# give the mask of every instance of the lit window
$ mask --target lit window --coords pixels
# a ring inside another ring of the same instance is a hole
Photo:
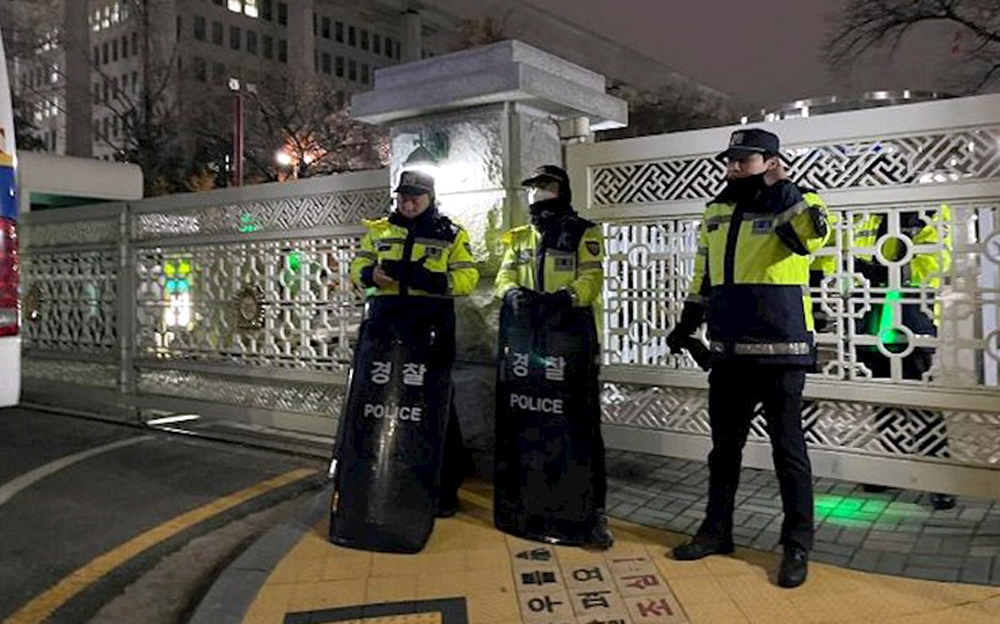
[[[190,327],[192,318],[192,307],[191,288],[192,268],[190,258],[175,258],[165,261],[163,269],[165,284],[164,293],[166,297],[166,306],[164,310],[164,324],[168,327]]]
[[[111,18],[111,23],[116,24],[120,22],[121,17],[120,10],[121,10],[120,3],[116,2],[112,7]]]
[[[244,0],[244,13],[248,16],[253,18],[257,18],[259,13],[258,14],[257,0]]]
[[[228,0],[228,9],[234,12],[241,13],[243,9],[243,4],[242,0]]]
[[[109,5],[104,7],[103,17],[101,23],[102,28],[110,28],[110,9]]]

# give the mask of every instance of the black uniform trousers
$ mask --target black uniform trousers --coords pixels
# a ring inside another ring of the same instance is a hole
[[[606,510],[607,489],[606,450],[602,435],[601,422],[600,381],[596,377],[592,382],[591,395],[594,399],[597,413],[593,420],[594,429],[591,436],[592,444],[592,458],[595,507],[602,512]]]
[[[802,428],[801,409],[806,370],[796,366],[721,363],[713,366],[709,376],[709,413],[713,445],[709,458],[709,500],[704,521],[698,531],[700,536],[718,540],[731,540],[735,499],[739,482],[743,451],[756,405],[761,403],[772,447],[772,456],[780,487],[784,516],[781,532],[781,544],[810,550],[812,546],[814,510],[811,469]]]
[[[438,499],[444,501],[454,500],[463,482],[469,463],[469,459],[465,447],[455,406],[454,395],[454,389],[452,391],[449,416],[445,434],[445,444],[443,453],[440,483]]]

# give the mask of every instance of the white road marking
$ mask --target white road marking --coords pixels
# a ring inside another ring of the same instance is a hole
[[[114,450],[146,441],[156,439],[151,435],[130,438],[87,450],[52,461],[17,477],[7,483],[0,486],[0,507],[22,491],[33,485],[39,481],[63,469],[92,457]]]

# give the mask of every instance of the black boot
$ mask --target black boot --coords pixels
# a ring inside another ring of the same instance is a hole
[[[586,546],[601,550],[607,550],[614,544],[614,538],[610,531],[607,517],[604,510],[598,510],[595,522],[588,536]]]
[[[804,549],[794,546],[785,546],[784,553],[779,570],[777,582],[780,587],[787,588],[794,588],[799,586],[805,582],[808,570],[808,552]]]
[[[456,492],[451,494],[443,495],[438,499],[435,514],[436,518],[448,518],[454,516],[459,511],[460,502]]]
[[[867,484],[862,484],[862,490],[867,493],[881,493],[886,492],[889,488],[888,486],[872,484]]]
[[[941,493],[931,493],[930,496],[931,505],[936,510],[948,510],[954,508],[956,504],[956,497],[952,495]]]
[[[734,546],[731,538],[717,538],[700,535],[696,535],[691,541],[676,547],[672,550],[671,555],[673,559],[681,561],[691,561],[700,559],[713,554],[731,554],[734,550]]]

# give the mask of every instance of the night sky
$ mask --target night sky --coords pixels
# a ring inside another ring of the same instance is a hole
[[[912,39],[891,61],[884,52],[852,71],[833,75],[822,58],[821,47],[831,20],[847,2],[841,0],[514,0],[512,7],[524,1],[563,15],[569,21],[625,44],[701,82],[736,96],[740,100],[771,104],[813,96],[885,89],[946,90],[949,86],[947,69],[956,63],[950,52],[951,27],[927,26],[914,31]]]

